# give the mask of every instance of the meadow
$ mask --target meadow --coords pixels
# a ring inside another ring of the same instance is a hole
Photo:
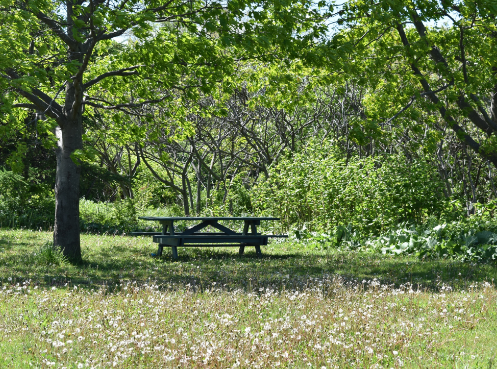
[[[250,248],[242,258],[235,248],[188,248],[179,250],[179,260],[173,262],[168,252],[161,258],[150,257],[156,248],[149,238],[118,235],[82,235],[83,262],[76,265],[69,263],[50,246],[51,232],[0,229],[0,367],[19,368],[145,368],[181,367],[224,368],[271,368],[415,367],[492,368],[497,362],[497,292],[495,286],[497,271],[495,264],[456,261],[441,258],[422,261],[415,257],[384,255],[359,251],[341,251],[302,247],[291,240],[272,244],[263,249],[264,257],[258,258]]]

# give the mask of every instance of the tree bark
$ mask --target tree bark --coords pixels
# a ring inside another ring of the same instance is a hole
[[[57,120],[59,125],[56,129],[57,144],[56,155],[55,207],[54,242],[54,246],[60,247],[66,257],[73,261],[79,261],[81,257],[79,211],[80,167],[73,161],[72,154],[77,150],[83,148],[82,128],[83,106],[83,93],[82,74],[78,73],[66,86],[63,114]],[[82,56],[86,49],[81,44],[71,50],[71,55],[75,60],[82,62]]]
[[[81,257],[80,239],[79,218],[79,199],[80,169],[72,159],[71,155],[77,149],[82,149],[82,130],[81,119],[76,118],[72,121],[65,122],[64,129],[57,127],[56,131],[56,135],[58,139],[58,146],[56,150],[56,157],[57,163],[56,172],[55,195],[55,221],[53,238],[54,244],[62,249],[64,255],[72,260],[78,261]]]

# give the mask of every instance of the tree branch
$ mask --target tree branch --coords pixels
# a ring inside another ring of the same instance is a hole
[[[167,186],[168,186],[174,189],[179,192],[179,193],[184,194],[184,193],[183,189],[177,186],[172,182],[165,180],[160,176],[158,174],[153,168],[147,161],[141,147],[139,147],[140,155],[142,157],[143,161],[154,177],[161,182]]]
[[[12,107],[15,108],[26,108],[35,110],[39,110],[39,107],[37,105],[24,103],[19,103],[17,104],[13,104]]]
[[[55,98],[53,99],[38,89],[35,88],[31,89],[31,92],[26,91],[19,88],[16,88],[19,94],[31,102],[36,108],[36,110],[42,111],[50,117],[55,119],[59,119],[63,114],[61,106],[55,102]],[[9,78],[14,79],[18,79],[20,78],[15,71],[10,69],[6,71]],[[57,96],[60,91],[57,93]]]
[[[169,0],[169,1],[162,5],[162,6],[155,8],[151,8],[147,9],[147,11],[151,11],[156,13],[166,9],[170,4],[174,2],[174,0]]]
[[[124,34],[129,28],[125,28],[127,29],[122,29],[108,34],[104,34],[100,36],[97,37],[97,41],[106,40],[110,40],[116,37],[118,37]],[[130,25],[133,26],[134,24]]]
[[[492,134],[493,130],[486,120],[481,118],[477,111],[467,102],[462,92],[456,102],[459,107],[472,122],[479,128],[488,135]],[[444,66],[448,72],[449,69],[448,63],[442,54],[439,48],[432,44],[430,51],[430,57],[435,63],[444,65]],[[412,10],[411,16],[418,34],[423,38],[428,46],[426,38],[426,28],[416,12]],[[462,32],[460,42],[462,45]],[[460,51],[464,54],[464,49]],[[467,77],[465,73],[465,81]]]
[[[124,68],[114,71],[104,73],[97,77],[89,81],[83,85],[83,89],[85,90],[101,81],[102,80],[109,77],[114,76],[125,76],[138,74],[138,71],[128,72],[133,70],[145,66],[143,65],[135,65],[135,66]]]
[[[35,14],[35,16],[48,26],[64,43],[70,47],[74,47],[76,45],[76,41],[67,35],[59,25],[58,22],[57,22],[50,18],[42,12],[39,12]]]
[[[409,63],[414,74],[419,77],[420,82],[429,100],[438,107],[438,109],[443,119],[448,123],[450,127],[455,133],[461,139],[477,153],[479,153],[480,145],[460,126],[456,122],[453,117],[448,114],[444,106],[441,105],[438,97],[431,89],[428,82],[419,69],[414,63]],[[399,24],[397,26],[397,30],[404,46],[407,50],[410,55],[410,44],[405,33],[403,26]],[[493,162],[496,158],[485,157]]]
[[[168,95],[165,96],[159,99],[149,100],[144,101],[140,103],[129,103],[123,104],[111,105],[111,103],[105,100],[96,98],[92,98],[88,97],[84,104],[92,106],[98,108],[108,110],[112,110],[124,108],[137,108],[142,107],[145,105],[157,103],[164,101],[168,96]],[[87,100],[90,100],[99,101],[110,105],[106,106],[101,104],[94,103]]]

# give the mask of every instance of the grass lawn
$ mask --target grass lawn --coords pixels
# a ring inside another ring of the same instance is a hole
[[[83,263],[74,265],[63,262],[44,245],[51,239],[51,233],[0,229],[0,367],[19,368],[33,367],[102,368],[168,367],[243,368],[419,367],[497,367],[497,293],[494,282],[497,276],[496,265],[454,262],[447,260],[419,261],[413,258],[302,249],[289,241],[263,248],[264,257],[259,259],[249,247],[241,258],[236,248],[195,248],[179,249],[179,261],[172,262],[167,249],[163,258],[153,258],[149,255],[157,250],[150,238],[116,236],[82,235]]]

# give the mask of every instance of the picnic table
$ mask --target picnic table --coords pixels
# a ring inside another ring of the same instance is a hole
[[[272,235],[257,233],[257,227],[261,221],[272,221],[279,220],[279,218],[269,217],[153,217],[146,216],[138,218],[140,219],[159,222],[162,226],[162,232],[133,232],[134,235],[151,235],[153,238],[153,242],[158,243],[158,249],[157,256],[161,256],[164,247],[171,247],[173,259],[178,259],[177,247],[210,247],[214,246],[223,247],[230,247],[234,246],[239,247],[239,254],[243,255],[246,246],[254,246],[258,256],[262,255],[260,246],[267,245],[269,238],[282,237],[289,237],[286,235]],[[243,221],[244,224],[242,233],[237,232],[219,223],[221,221]],[[198,223],[180,232],[176,232],[174,223],[178,221],[192,221]],[[205,232],[204,228],[210,226],[220,232]]]

